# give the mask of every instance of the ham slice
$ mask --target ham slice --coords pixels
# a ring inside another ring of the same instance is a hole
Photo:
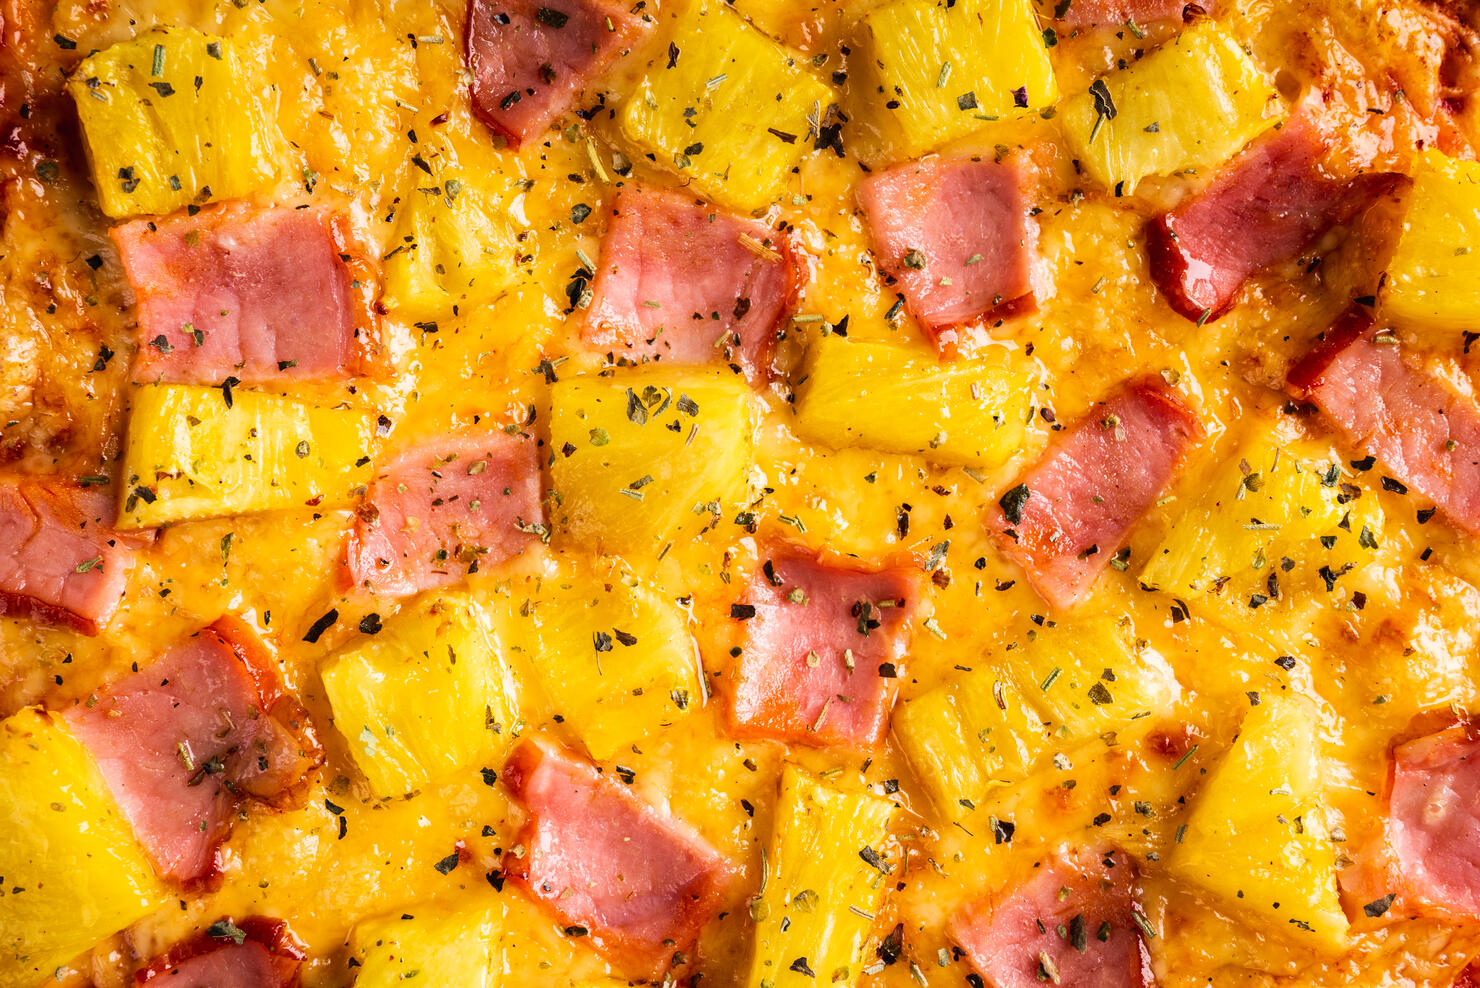
[[[1466,923],[1480,920],[1480,740],[1462,727],[1455,727],[1400,745],[1395,751],[1386,831],[1398,888],[1407,912],[1419,911]]]
[[[914,318],[931,333],[942,353],[953,353],[969,323],[1035,310],[1036,223],[1030,218],[1023,173],[1015,163],[932,157],[879,172],[860,183],[857,194],[873,241],[877,267],[897,283]]]
[[[281,920],[253,916],[238,923],[229,918],[218,920],[197,936],[177,944],[166,953],[154,959],[135,975],[135,985],[150,985],[154,988],[298,988],[301,963],[306,959],[306,948]]]
[[[628,788],[602,776],[595,766],[548,742],[525,740],[515,749],[504,769],[503,783],[529,815],[518,841],[520,851],[505,855],[504,873],[545,906],[570,935],[585,935],[597,950],[630,977],[656,980],[674,965],[674,954],[690,952],[702,926],[717,912],[732,875],[723,857],[687,825],[638,800]]]
[[[534,441],[521,436],[492,431],[436,438],[401,454],[376,477],[358,513],[346,547],[345,581],[385,596],[404,596],[461,581],[467,574],[511,558],[538,539],[543,520],[540,473]]]
[[[468,6],[466,61],[472,74],[471,94],[474,111],[495,131],[504,135],[513,147],[542,134],[557,116],[569,109],[580,91],[648,30],[644,21],[630,14],[628,6],[597,0],[471,0]]]
[[[1294,257],[1333,225],[1347,221],[1396,181],[1389,175],[1367,175],[1349,183],[1329,177],[1319,166],[1331,142],[1304,112],[1297,112],[1282,128],[1254,144],[1228,165],[1206,190],[1152,222],[1147,229],[1151,274],[1171,306],[1186,318],[1206,322],[1227,313],[1247,279],[1260,270]]]
[[[719,360],[729,361],[755,382],[766,378],[777,327],[800,291],[800,270],[785,238],[777,238],[765,224],[729,213],[681,192],[629,186],[620,191],[612,210],[581,338],[589,345],[611,349],[615,355],[636,361],[663,360],[677,364],[704,364]]]
[[[1354,304],[1339,318],[1307,356],[1290,371],[1287,382],[1297,394],[1313,402],[1348,443],[1376,456],[1399,481],[1433,501],[1451,522],[1472,533],[1480,533],[1480,406],[1450,390],[1436,375],[1408,365],[1392,335],[1382,333],[1368,311]]]
[[[135,563],[136,550],[152,541],[152,533],[120,534],[110,528],[114,514],[113,498],[101,489],[81,487],[62,481],[13,478],[0,481],[0,612],[60,624],[94,636],[116,611]]]
[[[1136,869],[1132,860],[1120,850],[1066,852],[1056,855],[1026,881],[1000,895],[990,895],[967,906],[950,921],[948,932],[992,988],[1039,988],[1046,983],[1081,988],[1148,988],[1153,982],[1135,900]]]
[[[1214,10],[1214,0],[1203,0],[1199,3],[1190,4],[1185,0],[1071,0],[1067,3],[1054,3],[1054,19],[1072,27],[1117,26],[1131,22],[1142,26],[1164,21],[1181,21],[1189,5],[1208,13]]]
[[[880,744],[887,727],[912,623],[924,590],[918,568],[869,568],[856,563],[834,564],[792,547],[772,548],[730,616],[744,625],[743,647],[735,666],[728,713],[732,732],[738,736],[770,738],[818,746],[842,745],[865,750]]]
[[[267,207],[239,200],[160,218],[141,218],[114,228],[111,232],[138,304],[138,351],[131,371],[135,381],[216,384],[230,376],[248,384],[287,379],[335,380],[373,370],[379,358],[378,324],[372,308],[373,270],[351,243],[346,219],[324,210]]]
[[[220,874],[220,851],[246,798],[277,805],[293,798],[323,756],[304,711],[281,688],[270,653],[244,622],[228,616],[178,645],[145,668],[118,681],[84,705],[74,707],[62,714],[73,732],[96,759],[109,788],[159,872],[189,887],[211,885]]]
[[[1152,376],[1132,381],[1095,406],[1076,426],[1059,437],[1039,462],[991,510],[988,523],[1004,552],[1024,568],[1029,580],[1042,597],[1054,607],[1068,608],[1081,601],[1115,553],[1133,525],[1152,505],[1174,477],[1185,455],[1205,435],[1200,421],[1179,394]]]

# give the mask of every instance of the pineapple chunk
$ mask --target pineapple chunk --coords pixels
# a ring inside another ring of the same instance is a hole
[[[659,54],[620,113],[623,136],[692,183],[692,187],[720,203],[746,211],[762,209],[781,195],[785,179],[814,141],[824,113],[834,101],[834,92],[806,68],[807,58],[771,40],[722,3],[700,2],[683,18],[669,48]]]
[[[67,84],[77,109],[103,213],[115,219],[142,213],[165,214],[192,203],[245,197],[274,183],[278,173],[273,161],[282,139],[260,94],[270,91],[254,80],[232,41],[179,27],[157,29],[94,54],[80,64]]]
[[[504,661],[490,619],[468,596],[448,594],[428,597],[399,614],[375,636],[365,638],[333,656],[321,673],[336,725],[376,794],[383,797],[405,794],[472,763],[481,756],[506,747],[519,713],[519,690],[513,673]]]
[[[416,908],[414,915],[400,913],[363,922],[356,926],[350,938],[350,951],[356,965],[355,988],[395,988],[407,982],[463,988],[499,988],[505,980],[495,972],[492,939],[498,929],[493,909],[487,907],[458,910],[434,907]]]
[[[25,709],[0,724],[0,865],[5,890],[0,900],[0,983],[25,988],[51,979],[58,968],[95,944],[158,909],[169,900],[111,795],[92,757],[57,718],[35,709]]]
[[[894,734],[913,771],[929,793],[939,812],[956,819],[983,800],[993,787],[1023,779],[1047,749],[1048,738],[1044,717],[1024,696],[1012,681],[983,670],[970,672],[954,682],[929,691],[897,708],[893,718]]]
[[[1323,826],[1324,800],[1319,790],[1320,764],[1315,708],[1300,696],[1282,698],[1266,691],[1264,701],[1247,714],[1237,741],[1207,778],[1192,807],[1180,845],[1176,846],[1168,866],[1174,874],[1215,894],[1228,909],[1291,936],[1313,948],[1335,953],[1344,948],[1347,921],[1338,901],[1333,850]]]
[[[796,389],[796,431],[804,438],[831,445],[855,445],[901,454],[920,454],[932,462],[991,469],[1007,461],[1024,443],[1035,378],[1004,351],[996,348],[976,359],[941,362],[932,354],[889,343],[852,342],[830,334],[809,346],[804,377]]]
[[[1433,150],[1421,154],[1414,175],[1414,184],[1407,198],[1401,229],[1386,274],[1381,300],[1384,314],[1419,329],[1455,332],[1480,330],[1480,163],[1453,160]]]
[[[1190,28],[1147,57],[1096,82],[1090,90],[1066,101],[1060,116],[1072,150],[1093,177],[1108,187],[1124,183],[1128,193],[1142,178],[1219,165],[1279,120],[1277,93],[1232,36],[1210,21]]]
[[[1334,573],[1370,561],[1382,529],[1383,513],[1376,499],[1368,494],[1352,499],[1339,483],[1339,469],[1312,444],[1279,445],[1270,428],[1259,428],[1209,478],[1201,496],[1173,525],[1140,576],[1142,584],[1174,593],[1229,591],[1229,599],[1247,607],[1251,593],[1270,597],[1269,576],[1288,584],[1299,569],[1281,570],[1281,560],[1289,560],[1306,569],[1328,566]],[[1321,540],[1333,542],[1329,550]]]
[[[683,613],[674,603],[642,585],[609,579],[570,569],[554,580],[546,579],[520,611],[515,638],[531,661],[552,711],[563,718],[563,726],[577,736],[596,760],[605,760],[682,717],[702,700],[696,650]]]
[[[870,794],[836,789],[790,763],[783,770],[780,799],[767,860],[769,871],[758,901],[751,906],[756,921],[755,946],[747,986],[755,988],[809,988],[817,984],[853,984],[860,974],[862,947],[882,893],[883,872],[863,858],[867,848],[882,856],[895,807],[890,801]],[[805,973],[794,962],[800,957],[811,972]]]
[[[183,385],[156,385],[141,387],[134,395],[124,456],[125,477],[119,525],[124,529],[153,527],[182,520],[217,517],[312,505],[323,509],[343,506],[370,477],[374,437],[374,415],[360,410],[318,407],[271,395]]]
[[[396,249],[385,263],[385,299],[388,307],[409,321],[434,320],[450,312],[454,305],[487,300],[513,281],[514,232],[502,218],[502,203],[454,177],[445,177],[437,190],[417,190],[410,205],[404,208]]]
[[[1053,105],[1059,95],[1041,32],[1030,0],[894,0],[869,12],[862,20],[858,54],[849,63],[858,67],[854,88],[862,121],[876,129],[877,152],[888,160],[911,158],[980,129],[987,121],[1035,112]]]
[[[607,553],[659,552],[670,541],[700,533],[745,496],[754,432],[752,397],[742,378],[730,374],[653,368],[634,373],[564,379],[551,387],[551,479],[557,503],[550,510],[560,532]]]

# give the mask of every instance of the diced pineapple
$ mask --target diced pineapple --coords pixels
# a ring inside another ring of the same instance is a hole
[[[93,54],[79,65],[67,86],[75,101],[103,213],[116,218],[143,213],[166,214],[191,203],[244,197],[273,183],[278,173],[274,161],[282,140],[261,95],[270,90],[253,79],[233,41],[174,26],[153,30]]]
[[[775,43],[722,3],[703,0],[684,16],[668,49],[661,49],[620,113],[623,136],[692,183],[693,188],[721,203],[746,211],[761,209],[780,196],[787,175],[813,143],[825,113],[836,97],[833,90],[810,73],[807,57]]]
[[[434,320],[450,312],[454,305],[487,300],[513,281],[515,248],[514,231],[502,217],[504,209],[494,196],[453,176],[444,176],[439,187],[415,192],[409,205],[403,207],[396,248],[385,264],[385,302],[390,309],[410,321]]]
[[[161,907],[170,897],[157,879],[109,791],[93,758],[58,719],[35,709],[25,709],[0,724],[0,857],[4,888],[0,895],[0,983],[25,988],[51,980],[57,969],[85,950]]]
[[[1092,176],[1108,187],[1124,183],[1128,193],[1141,178],[1219,165],[1280,118],[1278,95],[1235,38],[1209,20],[1187,30],[1144,59],[1100,79],[1089,90],[1065,102],[1060,114],[1071,148]]]
[[[1336,953],[1344,948],[1347,921],[1338,901],[1332,847],[1324,827],[1324,799],[1320,791],[1320,760],[1315,711],[1311,702],[1296,696],[1281,698],[1266,690],[1263,702],[1249,711],[1236,742],[1205,780],[1168,864],[1172,873],[1217,895],[1225,908],[1316,949]]]
[[[666,543],[702,532],[744,497],[752,450],[754,423],[751,393],[741,378],[727,373],[650,368],[633,373],[572,378],[551,386],[551,479],[554,490],[553,519],[562,534],[608,553],[660,552]]]
[[[390,620],[377,635],[359,640],[330,659],[321,673],[336,725],[376,794],[385,797],[404,794],[506,748],[519,714],[519,686],[505,658],[489,617],[466,595],[446,594],[428,596]]]
[[[1263,600],[1273,596],[1268,581],[1273,574],[1277,588],[1325,566],[1335,573],[1370,561],[1382,533],[1383,513],[1376,499],[1341,483],[1339,468],[1317,447],[1309,443],[1279,444],[1271,426],[1262,423],[1238,446],[1233,455],[1209,476],[1200,498],[1177,519],[1139,577],[1144,585],[1179,593],[1221,591],[1243,608],[1255,593]]]
[[[941,813],[950,818],[958,818],[983,799],[993,787],[1023,779],[1047,748],[1046,720],[1011,680],[983,668],[966,674],[954,682],[929,691],[897,708],[893,717],[894,734],[911,766]]]
[[[981,128],[989,121],[1038,111],[1055,103],[1059,93],[1031,0],[892,0],[864,16],[858,41],[859,50],[849,62],[856,74],[852,86],[862,124],[877,130],[871,151],[889,160],[914,157]]]
[[[217,517],[306,506],[330,508],[346,505],[357,488],[369,481],[375,441],[374,415],[360,410],[319,407],[272,395],[184,385],[156,385],[139,388],[134,394],[124,456],[125,487],[121,493],[120,528],[145,528],[183,520]]]
[[[1002,464],[1023,446],[1035,376],[1003,350],[994,349],[974,359],[942,362],[932,353],[890,343],[851,342],[838,336],[821,337],[809,347],[804,376],[796,390],[796,430],[801,437],[830,445],[856,445],[890,452],[921,455],[932,462],[990,469]]]
[[[1170,669],[1155,653],[1133,647],[1115,621],[1103,617],[1061,622],[1037,631],[1033,639],[1006,653],[1005,662],[1025,691],[1030,691],[1050,722],[1074,737],[1091,736],[1123,727],[1150,714],[1166,711],[1177,699],[1181,691]]]
[[[407,983],[464,988],[499,988],[505,981],[494,969],[492,939],[498,929],[493,909],[487,907],[456,910],[443,907],[418,907],[413,914],[400,913],[362,922],[355,927],[350,940],[350,952],[355,964],[354,988],[396,988]]]
[[[531,659],[534,675],[553,711],[597,760],[605,760],[676,721],[702,702],[695,645],[678,605],[641,584],[596,576],[572,566],[555,579],[546,579],[518,612],[511,635]]]
[[[1383,312],[1399,322],[1416,328],[1451,332],[1480,330],[1480,163],[1451,159],[1432,149],[1420,155],[1406,202],[1401,229],[1387,270],[1381,298]]]
[[[862,947],[882,893],[883,871],[867,860],[883,861],[894,804],[875,795],[832,787],[790,763],[783,770],[780,799],[767,858],[768,873],[760,897],[751,907],[756,922],[755,945],[747,986],[751,988],[806,988],[819,984],[853,984],[860,974]]]

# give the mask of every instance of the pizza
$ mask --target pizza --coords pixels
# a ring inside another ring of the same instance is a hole
[[[1480,6],[1458,0],[0,0],[0,987],[609,988],[1388,986],[1459,988],[1480,980],[1480,255]]]

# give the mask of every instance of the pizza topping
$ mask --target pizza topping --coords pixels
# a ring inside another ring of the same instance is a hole
[[[516,555],[538,538],[543,526],[540,475],[533,441],[519,435],[493,431],[432,439],[401,454],[378,474],[357,514],[346,550],[346,573],[349,583],[387,596],[403,596],[459,582],[468,574]]]
[[[1138,26],[1161,22],[1179,22],[1185,17],[1189,4],[1184,0],[1058,0],[1054,7],[1054,19],[1072,27],[1099,27],[1124,26],[1139,38],[1143,37]],[[1205,13],[1211,12],[1215,6],[1213,0],[1195,5]]]
[[[913,315],[931,331],[942,351],[950,351],[960,339],[959,327],[977,320],[1035,310],[1035,277],[1037,226],[1028,213],[1023,172],[1014,164],[934,157],[886,170],[861,182],[857,193],[873,239],[875,256],[880,269],[897,283]]]
[[[776,547],[746,590],[746,603],[732,605],[732,617],[748,617],[729,707],[732,728],[740,736],[773,738],[817,746],[842,745],[866,750],[882,741],[896,691],[897,669],[904,661],[911,625],[925,588],[915,568],[868,569],[856,564],[835,564],[796,549]]]
[[[644,23],[627,12],[627,8],[600,0],[561,0],[551,7],[534,0],[474,0],[469,5],[466,55],[472,78],[471,94],[475,111],[494,130],[504,135],[513,147],[542,134],[556,117],[570,108],[580,90],[616,59],[623,49],[638,40],[645,29]]]
[[[1401,745],[1395,750],[1387,829],[1387,834],[1403,893],[1404,905],[1467,922],[1480,917],[1480,742],[1458,726]]]
[[[152,960],[134,976],[134,984],[168,988],[295,988],[299,983],[299,970],[307,950],[282,920],[254,917],[237,922],[229,918],[218,919],[198,935],[175,945],[167,952]]]
[[[765,379],[777,325],[794,299],[802,272],[784,245],[766,225],[714,207],[683,193],[628,186],[616,197],[593,287],[593,299],[581,334],[588,345],[614,349],[620,357],[660,359],[682,364],[703,364],[721,360],[738,365],[752,381]]]
[[[220,875],[221,849],[245,798],[276,804],[290,799],[323,755],[302,710],[281,688],[267,649],[243,621],[227,617],[173,648],[147,667],[118,681],[87,704],[72,708],[63,715],[74,733],[95,758],[112,793],[159,872],[186,885],[208,885]]]
[[[548,742],[526,740],[513,752],[501,776],[505,786],[529,814],[516,849],[504,857],[504,874],[543,903],[569,935],[580,935],[629,976],[656,979],[675,964],[675,955],[689,952],[701,926],[714,915],[732,876],[721,855],[687,825],[640,801],[628,788],[602,777],[595,766]]]
[[[1056,441],[1042,459],[991,509],[989,526],[999,533],[998,541],[1004,552],[1024,567],[1034,588],[1052,605],[1066,609],[1081,600],[1118,550],[1127,533],[1172,480],[1185,455],[1204,435],[1202,424],[1180,395],[1155,377],[1133,381],[1093,408],[1083,420]]]

